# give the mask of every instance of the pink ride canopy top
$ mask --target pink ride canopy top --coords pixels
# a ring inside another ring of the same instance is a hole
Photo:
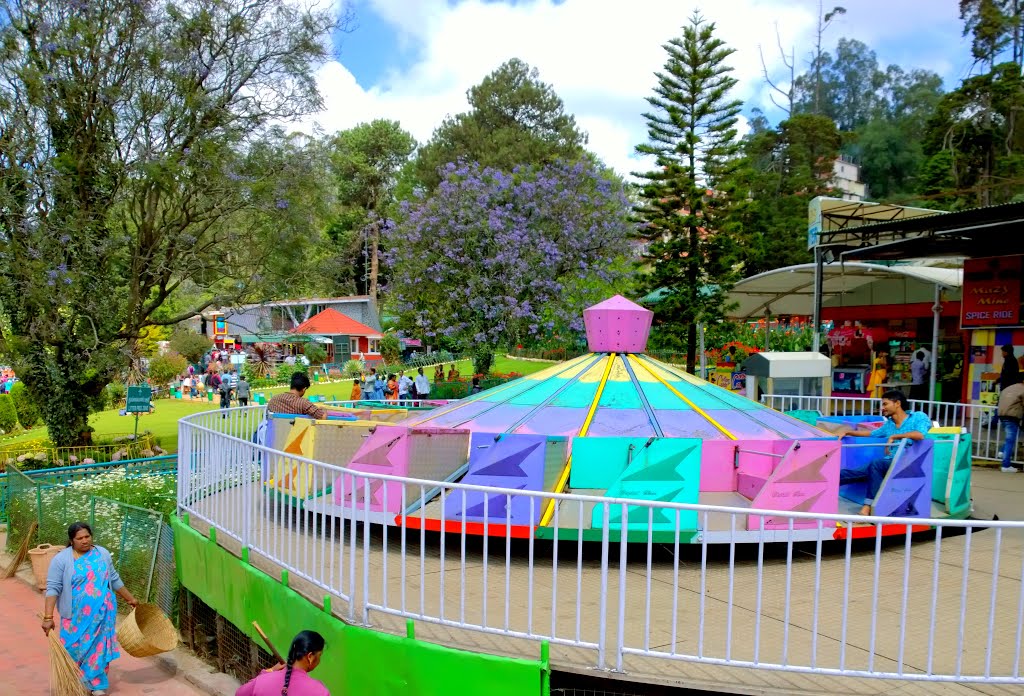
[[[589,350],[595,353],[642,353],[645,351],[654,313],[619,295],[616,295],[585,310],[583,314]]]

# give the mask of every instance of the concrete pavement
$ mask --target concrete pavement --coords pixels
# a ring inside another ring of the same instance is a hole
[[[49,678],[49,655],[48,644],[41,630],[38,616],[43,606],[42,595],[18,578],[0,580],[0,679],[0,696],[46,696],[50,695]],[[131,657],[122,651],[122,656],[112,664],[110,674],[111,696],[202,696],[207,692],[201,691],[178,679],[163,668],[158,660],[153,658],[140,659]]]

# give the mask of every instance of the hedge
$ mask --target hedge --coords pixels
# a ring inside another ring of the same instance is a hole
[[[15,429],[18,424],[18,418],[13,399],[7,394],[0,394],[0,429],[6,433]]]
[[[30,428],[35,426],[41,421],[41,413],[34,400],[23,383],[17,381],[11,389],[10,394],[16,413],[18,422],[25,428]]]

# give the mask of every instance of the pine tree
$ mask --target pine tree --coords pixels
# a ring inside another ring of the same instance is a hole
[[[736,82],[725,60],[734,52],[715,36],[715,26],[694,13],[681,36],[664,45],[669,57],[648,102],[653,109],[644,115],[648,125],[648,143],[637,146],[637,153],[654,156],[657,169],[637,175],[643,180],[638,214],[644,222],[642,234],[650,241],[645,261],[650,266],[649,285],[664,292],[658,306],[658,319],[665,333],[685,326],[688,370],[695,371],[697,323],[721,318],[726,294],[734,278],[734,247],[726,214],[730,199],[730,179],[736,165],[738,151],[735,124],[742,103],[728,96]]]

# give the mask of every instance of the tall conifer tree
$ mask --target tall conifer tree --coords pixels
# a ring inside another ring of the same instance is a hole
[[[655,157],[656,169],[638,175],[643,181],[638,213],[644,222],[641,234],[650,241],[645,261],[650,266],[649,285],[664,292],[658,306],[658,321],[669,334],[673,327],[685,328],[688,370],[696,371],[697,323],[721,318],[726,293],[733,280],[734,247],[725,214],[731,196],[730,177],[736,164],[738,149],[735,126],[742,102],[730,98],[729,93],[736,82],[725,60],[734,52],[715,36],[715,26],[695,13],[681,35],[665,45],[668,57],[649,102],[651,109],[645,116],[648,126],[648,143],[637,146],[638,153]]]

